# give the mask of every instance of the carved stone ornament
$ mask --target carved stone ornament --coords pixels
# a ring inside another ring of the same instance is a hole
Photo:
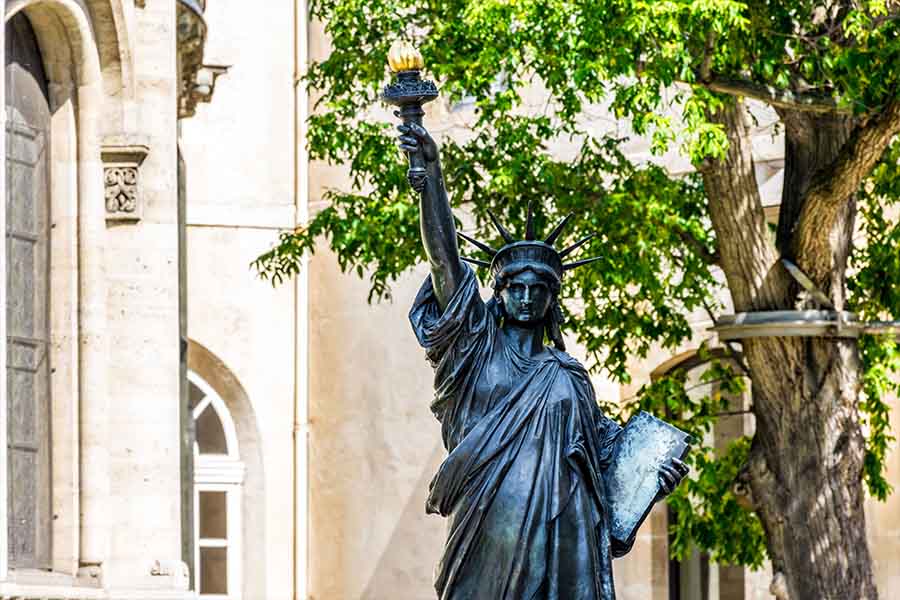
[[[142,207],[140,191],[140,167],[149,150],[145,144],[104,144],[102,151],[102,157],[104,165],[104,187],[106,214],[107,221],[140,221],[142,214]]]
[[[112,214],[123,213],[135,213],[137,206],[137,187],[138,171],[136,167],[118,167],[105,169],[105,195],[107,212]]]
[[[151,587],[157,590],[169,592],[164,597],[176,597],[171,595],[171,591],[187,591],[190,586],[190,578],[188,566],[182,561],[178,559],[163,559],[153,561],[149,566],[149,570],[144,572],[148,575],[133,579],[131,583],[135,587]],[[188,597],[181,594],[177,594],[178,598]]]

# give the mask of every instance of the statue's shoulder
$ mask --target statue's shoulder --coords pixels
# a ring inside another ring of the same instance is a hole
[[[557,361],[562,367],[587,377],[587,371],[583,365],[575,358],[570,355],[566,352],[552,347],[546,347],[547,350],[552,359]]]

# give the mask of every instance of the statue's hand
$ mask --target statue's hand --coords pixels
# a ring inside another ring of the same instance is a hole
[[[420,152],[427,163],[434,162],[438,157],[438,149],[436,143],[427,131],[421,126],[415,123],[402,124],[397,127],[401,134],[398,138],[398,144],[401,149],[407,152],[414,153]]]
[[[689,470],[688,466],[682,461],[677,458],[672,458],[660,467],[658,475],[659,491],[657,495],[657,500],[661,499],[670,494],[687,474]]]
[[[418,193],[422,193],[426,186],[428,178],[427,174],[420,170],[417,172],[413,170],[410,170],[407,175],[410,186]]]

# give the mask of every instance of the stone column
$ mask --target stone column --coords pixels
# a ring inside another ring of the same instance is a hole
[[[100,81],[87,82],[78,88],[78,167],[79,353],[80,511],[80,546],[79,575],[99,579],[101,566],[108,557],[110,524],[109,493],[109,444],[107,366],[109,355],[106,321],[107,288],[104,255],[106,229],[103,178],[98,127],[101,104]]]

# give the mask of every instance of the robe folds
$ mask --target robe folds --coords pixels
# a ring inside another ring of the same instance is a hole
[[[547,347],[538,357],[522,356],[506,342],[497,320],[481,299],[475,275],[466,264],[464,280],[444,311],[437,305],[430,277],[425,281],[410,312],[410,322],[435,371],[435,397],[431,407],[442,427],[442,436],[448,455],[431,482],[426,511],[448,517],[449,529],[444,553],[435,570],[435,587],[439,600],[614,600],[611,560],[629,549],[611,547],[603,473],[607,468],[620,427],[600,412],[585,368],[566,353]]]

